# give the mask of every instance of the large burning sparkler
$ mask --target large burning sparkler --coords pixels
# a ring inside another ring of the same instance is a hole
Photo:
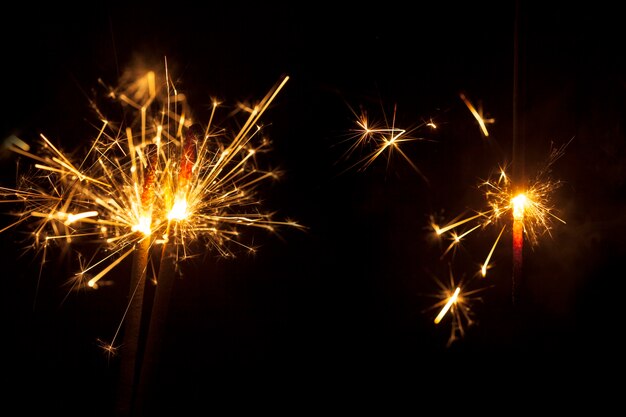
[[[156,300],[169,297],[168,287],[180,261],[214,249],[221,256],[234,256],[233,244],[253,251],[240,237],[241,226],[260,228],[273,232],[277,226],[299,226],[295,221],[274,221],[272,214],[259,210],[260,202],[256,196],[258,186],[264,181],[279,178],[278,170],[262,170],[257,163],[257,155],[267,151],[270,143],[263,135],[260,119],[289,80],[286,76],[270,90],[265,97],[252,107],[239,106],[248,115],[241,128],[235,131],[218,127],[215,121],[220,105],[214,100],[208,123],[203,126],[193,120],[185,95],[177,91],[166,66],[162,76],[150,70],[116,88],[106,87],[108,99],[124,108],[123,122],[110,121],[94,100],[91,105],[102,121],[85,156],[79,159],[65,152],[42,133],[38,149],[34,150],[22,140],[14,137],[4,143],[9,149],[33,162],[30,170],[20,176],[16,187],[0,187],[0,202],[21,206],[12,213],[17,219],[0,232],[27,223],[31,228],[32,247],[43,250],[42,265],[46,262],[49,244],[63,245],[97,244],[97,254],[89,257],[81,256],[80,269],[72,279],[73,287],[97,288],[102,278],[134,253],[129,300],[122,322],[126,320],[125,345],[134,346],[133,358],[125,368],[131,385],[137,366],[135,362],[145,280],[150,264],[159,281]],[[110,343],[101,343],[106,352],[114,353],[121,322]]]
[[[277,170],[266,171],[257,167],[255,155],[268,150],[269,141],[262,137],[259,120],[287,81],[287,76],[278,84],[252,109],[242,128],[234,133],[215,127],[213,119],[219,104],[214,102],[210,121],[204,129],[193,123],[187,108],[185,96],[177,91],[169,79],[162,85],[158,85],[155,72],[150,71],[123,91],[111,88],[108,96],[138,115],[127,125],[120,125],[104,119],[85,157],[77,162],[41,134],[40,151],[33,151],[26,143],[13,139],[6,143],[9,149],[34,161],[34,170],[21,176],[15,188],[0,187],[2,203],[21,203],[23,208],[12,213],[18,219],[2,231],[27,222],[32,225],[33,247],[44,247],[52,243],[76,244],[79,240],[94,241],[102,245],[103,255],[82,268],[75,277],[95,289],[103,277],[133,252],[137,245],[147,241],[152,246],[170,244],[176,248],[178,261],[191,256],[189,243],[198,241],[226,256],[234,255],[230,242],[252,249],[238,240],[240,226],[258,227],[271,231],[278,225],[299,226],[294,221],[274,221],[271,214],[258,211],[255,190],[262,181],[279,177]]]

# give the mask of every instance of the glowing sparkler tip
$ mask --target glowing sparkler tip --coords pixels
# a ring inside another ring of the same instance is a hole
[[[187,209],[188,207],[188,203],[184,196],[182,197],[177,197],[174,204],[172,208],[168,214],[168,220],[183,220],[188,217],[188,213]]]
[[[524,209],[526,204],[528,200],[524,193],[521,193],[511,199],[511,203],[513,206],[513,215],[514,219],[521,220],[524,216]]]
[[[151,228],[151,224],[152,220],[150,216],[143,216],[139,218],[139,222],[136,224],[132,226],[131,230],[134,232],[140,232],[144,234],[146,236],[150,236],[152,232]]]

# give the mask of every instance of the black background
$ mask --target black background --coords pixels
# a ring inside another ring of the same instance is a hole
[[[475,184],[511,158],[515,3],[399,6],[387,2],[371,8],[363,5],[345,10],[314,4],[283,6],[153,4],[135,6],[100,3],[91,9],[19,7],[3,16],[0,49],[3,57],[1,135],[15,134],[32,143],[41,132],[68,151],[85,146],[95,119],[87,104],[99,77],[113,85],[120,74],[139,59],[161,66],[164,58],[201,120],[214,96],[229,104],[261,98],[284,74],[292,77],[264,118],[274,147],[264,161],[285,171],[284,179],[261,191],[267,207],[308,227],[306,232],[282,228],[278,236],[255,233],[258,254],[224,261],[211,253],[204,261],[186,265],[184,278],[176,282],[155,395],[150,399],[153,410],[181,412],[198,407],[208,413],[230,393],[239,399],[230,406],[246,405],[250,395],[266,392],[262,404],[274,409],[301,397],[298,410],[348,397],[357,388],[422,385],[435,391],[452,383],[465,387],[481,377],[500,387],[521,376],[532,377],[537,393],[567,382],[572,386],[592,387],[598,372],[610,374],[620,369],[622,263],[624,258],[626,66],[623,25],[612,7],[562,5],[524,5],[519,12],[520,115],[527,173],[543,164],[553,143],[559,146],[573,139],[552,173],[565,184],[555,194],[555,204],[567,225],[559,224],[533,248],[525,247],[523,295],[517,305],[511,303],[511,245],[501,244],[494,256],[495,267],[488,279],[473,284],[485,288],[474,308],[478,324],[448,348],[449,321],[434,327],[431,294],[438,291],[433,276],[446,280],[450,258],[440,261],[441,248],[428,231],[429,215],[437,214],[449,219],[482,203]],[[120,358],[107,359],[96,340],[110,340],[124,311],[129,265],[123,265],[111,275],[115,286],[69,294],[62,284],[77,268],[69,259],[52,254],[37,288],[39,257],[25,250],[20,228],[2,233],[2,312],[9,392],[30,397],[21,407],[108,416],[113,408]],[[364,172],[348,168],[353,161],[342,160],[343,140],[355,124],[351,109],[363,106],[373,118],[391,117],[396,104],[396,125],[414,127],[432,118],[438,129],[417,128],[413,135],[427,140],[407,144],[403,149],[424,174],[426,182],[402,160],[378,161]],[[497,235],[496,229],[471,236],[450,265],[455,276],[471,278]],[[496,120],[486,140],[458,95],[462,90]],[[16,157],[2,156],[3,186],[14,183]]]

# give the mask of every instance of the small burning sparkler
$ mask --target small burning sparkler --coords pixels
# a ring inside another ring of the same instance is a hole
[[[566,222],[556,215],[551,201],[553,192],[561,186],[561,182],[552,180],[549,175],[552,164],[563,155],[566,144],[558,148],[551,150],[548,160],[544,168],[538,172],[533,181],[526,187],[516,186],[512,183],[503,167],[499,167],[499,173],[496,178],[492,177],[480,183],[479,188],[483,189],[487,207],[470,216],[463,218],[457,218],[446,225],[440,226],[434,223],[430,224],[438,237],[462,225],[473,221],[477,223],[467,231],[458,234],[452,232],[452,242],[445,251],[443,257],[456,245],[460,243],[461,239],[477,229],[498,224],[510,214],[512,220],[513,250],[514,271],[521,268],[523,243],[524,234],[532,245],[537,245],[539,236],[550,233],[553,219],[563,223]],[[497,237],[480,269],[480,276],[485,277],[490,266],[490,260],[506,228],[506,222],[502,227]]]

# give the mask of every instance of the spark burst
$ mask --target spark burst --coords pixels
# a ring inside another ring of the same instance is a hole
[[[37,151],[19,138],[12,137],[5,141],[5,147],[31,161],[30,171],[20,175],[16,187],[0,187],[0,202],[20,206],[12,214],[16,219],[0,232],[25,224],[30,225],[30,247],[43,251],[41,265],[45,264],[49,245],[53,243],[63,248],[83,243],[97,245],[96,255],[80,257],[80,270],[72,279],[72,286],[96,288],[101,279],[139,248],[151,253],[158,247],[174,254],[176,263],[213,249],[222,256],[234,256],[237,245],[250,250],[255,249],[241,241],[241,226],[261,228],[273,233],[278,226],[302,227],[293,221],[275,221],[272,213],[261,212],[257,191],[259,184],[280,177],[280,171],[259,169],[257,156],[269,150],[270,142],[264,135],[260,119],[287,82],[288,76],[281,80],[255,105],[249,108],[239,107],[248,114],[241,128],[234,131],[218,127],[215,121],[221,105],[214,99],[208,123],[203,127],[193,120],[185,95],[177,90],[165,64],[164,74],[148,71],[138,77],[131,77],[118,88],[106,87],[108,100],[124,109],[124,122],[109,121],[94,100],[91,104],[101,121],[84,157],[78,159],[63,150],[42,134]],[[106,351],[112,354],[117,331]]]
[[[369,118],[366,111],[362,110],[360,114],[352,110],[356,120],[356,127],[351,130],[351,134],[347,140],[352,143],[342,157],[347,159],[358,153],[357,161],[345,170],[357,167],[359,171],[363,171],[372,165],[381,156],[386,155],[387,165],[391,163],[394,154],[398,154],[405,161],[427,182],[426,178],[421,171],[401,147],[406,143],[425,139],[411,136],[418,128],[426,127],[433,129],[438,128],[433,120],[423,121],[420,125],[410,128],[401,128],[396,125],[397,106],[394,106],[393,115],[390,121],[384,114],[384,122],[379,122]]]
[[[435,278],[439,291],[435,294],[430,296],[439,300],[426,311],[429,313],[438,312],[433,321],[435,325],[440,325],[443,321],[450,320],[450,334],[447,344],[448,348],[454,342],[464,336],[467,328],[475,324],[474,313],[471,306],[476,302],[481,301],[477,294],[485,289],[469,289],[469,283],[462,279],[457,282],[450,267],[448,283],[446,283],[439,279]]]

